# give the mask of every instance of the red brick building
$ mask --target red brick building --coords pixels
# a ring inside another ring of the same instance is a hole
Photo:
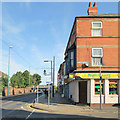
[[[62,95],[63,91],[64,79],[64,62],[61,64],[60,65],[58,73],[58,77],[57,82],[58,90]]]
[[[100,85],[99,81],[100,77],[100,69],[101,67],[102,85],[102,103],[105,104],[111,104],[120,103],[120,79],[119,75],[120,69],[119,62],[120,52],[118,52],[119,47],[119,30],[118,32],[119,20],[120,16],[117,14],[97,14],[98,12],[98,8],[96,3],[95,1],[93,7],[91,2],[89,3],[88,12],[87,10],[88,14],[87,16],[79,16],[75,17],[74,23],[71,32],[66,49],[65,54],[65,75],[68,76],[68,80],[67,80],[66,84],[69,88],[69,98],[73,100],[74,102],[79,103],[86,103],[91,105],[94,104],[99,104],[100,102]]]

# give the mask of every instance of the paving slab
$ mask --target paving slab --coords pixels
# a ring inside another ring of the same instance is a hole
[[[50,105],[48,105],[47,96],[43,95],[39,98],[39,103],[35,103],[30,105],[29,107],[34,108],[32,109],[40,110],[40,112],[47,112],[53,114],[51,113],[58,114],[75,115],[81,115],[94,117],[109,118],[113,118],[117,119],[119,115],[119,108],[117,105],[116,107],[110,106],[103,106],[103,108],[104,109],[100,110],[99,106],[95,106],[89,107],[91,106],[83,104],[73,105],[70,101],[65,98],[61,97],[59,93],[56,93],[54,98],[51,99],[51,101]]]

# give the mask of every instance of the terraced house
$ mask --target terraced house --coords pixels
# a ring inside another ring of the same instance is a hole
[[[117,14],[109,14],[111,13],[103,14],[98,14],[98,9],[97,4],[95,1],[93,7],[91,2],[89,3],[88,12],[87,10],[88,14],[87,16],[76,16],[74,22],[65,52],[65,59],[64,63],[65,67],[64,72],[65,70],[64,79],[64,93],[66,97],[67,95],[65,94],[70,94],[68,95],[70,99],[77,103],[83,103],[91,105],[98,104],[100,103],[100,70],[101,72],[102,80],[101,84],[102,92],[102,103],[105,104],[113,104],[120,103],[120,73],[119,75],[120,70],[119,59],[120,55],[119,50],[119,33],[118,29],[119,21],[120,16]],[[65,92],[65,91],[69,91],[70,92]]]

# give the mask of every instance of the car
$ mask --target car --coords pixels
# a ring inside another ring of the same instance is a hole
[[[42,94],[44,92],[40,89],[35,93],[38,94]]]

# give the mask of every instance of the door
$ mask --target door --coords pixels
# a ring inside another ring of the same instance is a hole
[[[87,104],[87,81],[83,81],[79,82],[79,102],[82,103]]]

